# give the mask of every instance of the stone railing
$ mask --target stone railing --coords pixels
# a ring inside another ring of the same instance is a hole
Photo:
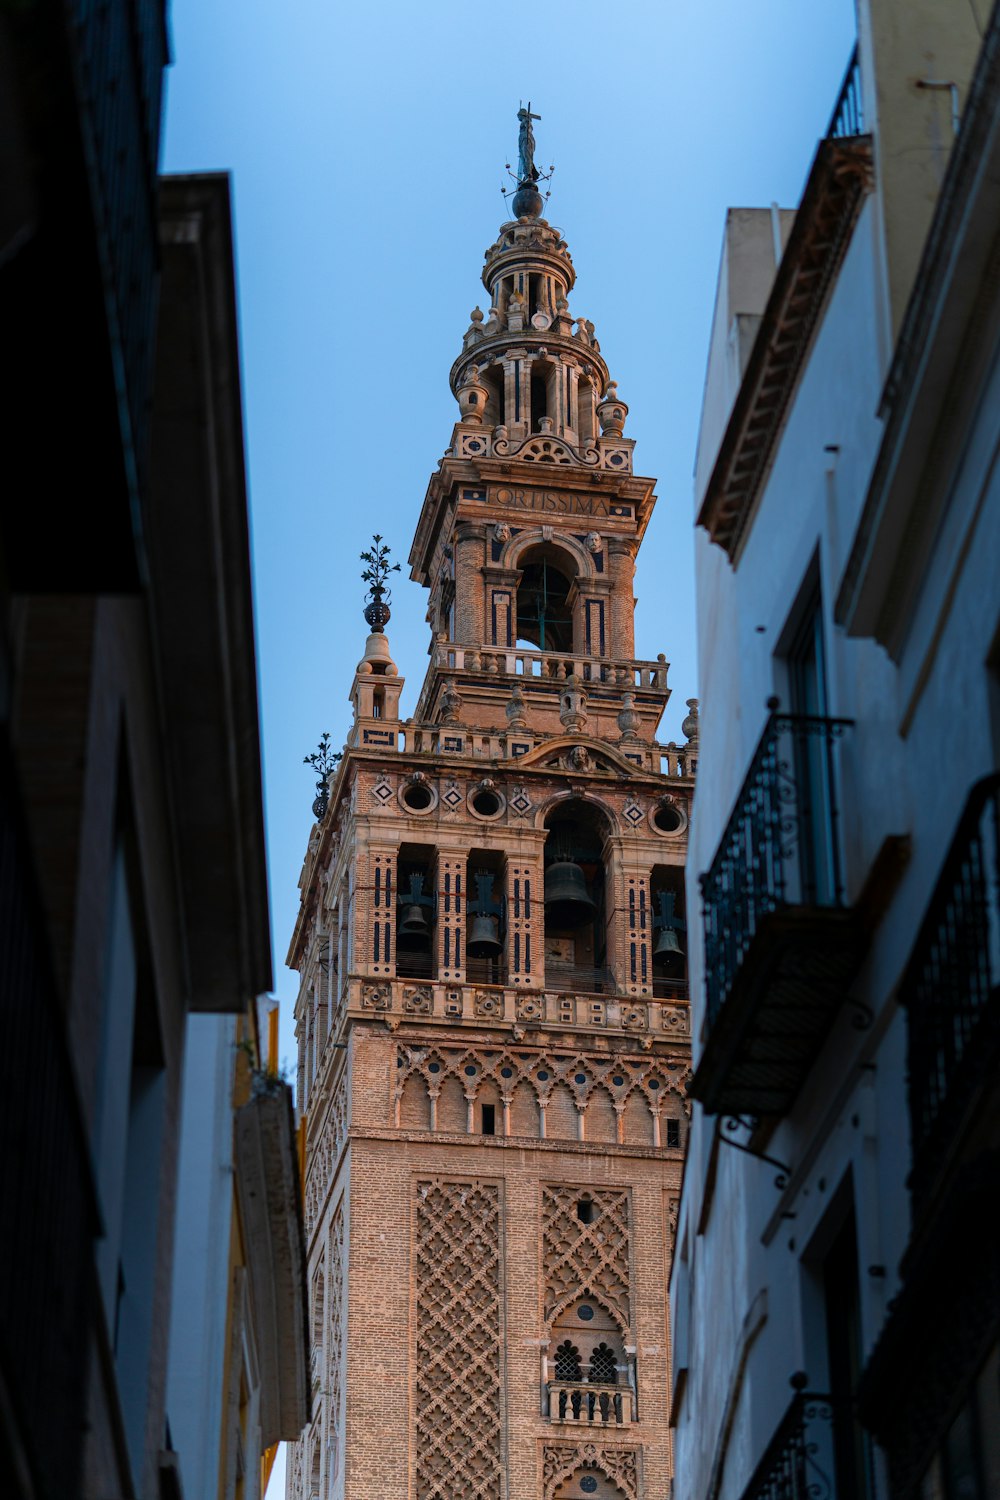
[[[685,990],[662,1000],[649,995],[634,996],[617,992],[600,994],[454,983],[402,978],[369,978],[353,975],[348,982],[348,1004],[350,1012],[358,1017],[377,1016],[394,1028],[415,1019],[430,1019],[449,1024],[496,1022],[526,1029],[544,1025],[605,1029],[635,1035],[638,1046],[658,1038],[687,1043],[690,1037],[690,1009]]]
[[[597,1427],[624,1426],[635,1420],[633,1406],[634,1395],[630,1387],[613,1384],[599,1384],[583,1381],[577,1382],[553,1381],[548,1384],[550,1421],[582,1426]]]
[[[633,689],[667,689],[668,664],[662,657],[654,661],[635,659],[608,659],[592,656],[516,649],[464,647],[441,641],[434,649],[433,661],[439,668],[480,674],[518,676],[556,681],[566,680],[574,673],[584,682],[597,682]]]

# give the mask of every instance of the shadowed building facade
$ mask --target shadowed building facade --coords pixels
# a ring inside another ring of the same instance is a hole
[[[353,724],[340,766],[320,782],[289,963],[298,970],[299,1096],[306,1132],[306,1211],[313,1322],[314,1419],[289,1459],[289,1497],[414,1500],[664,1496],[670,1479],[666,1275],[685,1139],[689,1043],[682,871],[697,749],[697,704],[691,699],[683,748],[655,742],[668,691],[666,659],[636,660],[633,633],[634,561],[654,505],[654,480],[634,475],[626,415],[590,323],[568,311],[575,274],[565,240],[541,216],[528,111],[524,112],[516,212],[484,259],[489,312],[474,311],[450,377],[461,415],[422,504],[410,560],[413,578],[430,591],[431,660],[412,720],[399,721],[400,679],[386,637],[385,564],[376,538],[367,644],[352,685]]]

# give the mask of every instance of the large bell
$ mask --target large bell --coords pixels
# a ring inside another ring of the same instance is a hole
[[[596,904],[587,891],[585,875],[582,869],[575,861],[568,859],[558,859],[545,869],[544,891],[546,924],[551,929],[577,927],[591,921],[596,909]]]
[[[405,951],[426,950],[430,942],[430,926],[425,909],[417,904],[401,906],[401,913],[397,929],[397,949]]]
[[[502,952],[502,945],[499,938],[499,926],[496,916],[477,914],[472,919],[466,947],[468,955],[475,958],[488,959],[498,958]]]
[[[662,969],[671,972],[679,972],[683,966],[684,953],[679,941],[677,931],[671,927],[664,927],[660,931],[653,953],[653,962]]]

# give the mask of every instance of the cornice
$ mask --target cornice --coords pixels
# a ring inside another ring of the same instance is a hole
[[[820,143],[735,402],[697,520],[735,565],[760,495],[810,347],[823,316],[831,288],[872,181],[871,137],[827,138]]]

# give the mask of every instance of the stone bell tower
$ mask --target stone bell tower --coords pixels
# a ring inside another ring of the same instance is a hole
[[[634,657],[634,561],[654,506],[654,480],[635,476],[626,413],[589,320],[569,311],[576,276],[565,239],[541,215],[530,107],[523,111],[515,215],[485,255],[486,314],[475,309],[450,377],[460,416],[424,500],[410,557],[412,578],[430,590],[431,660],[412,719],[399,720],[400,680],[388,646],[387,558],[377,538],[367,618],[371,631],[352,686],[353,724],[341,762],[319,789],[289,963],[300,972],[298,1090],[306,1131],[306,1212],[312,1297],[314,1414],[289,1464],[291,1500],[564,1500],[570,1496],[660,1500],[669,1489],[667,1274],[686,1133],[684,1091],[689,1065],[683,864],[697,750],[697,704],[690,700],[683,747],[658,745],[655,732],[668,697],[666,660]]]

